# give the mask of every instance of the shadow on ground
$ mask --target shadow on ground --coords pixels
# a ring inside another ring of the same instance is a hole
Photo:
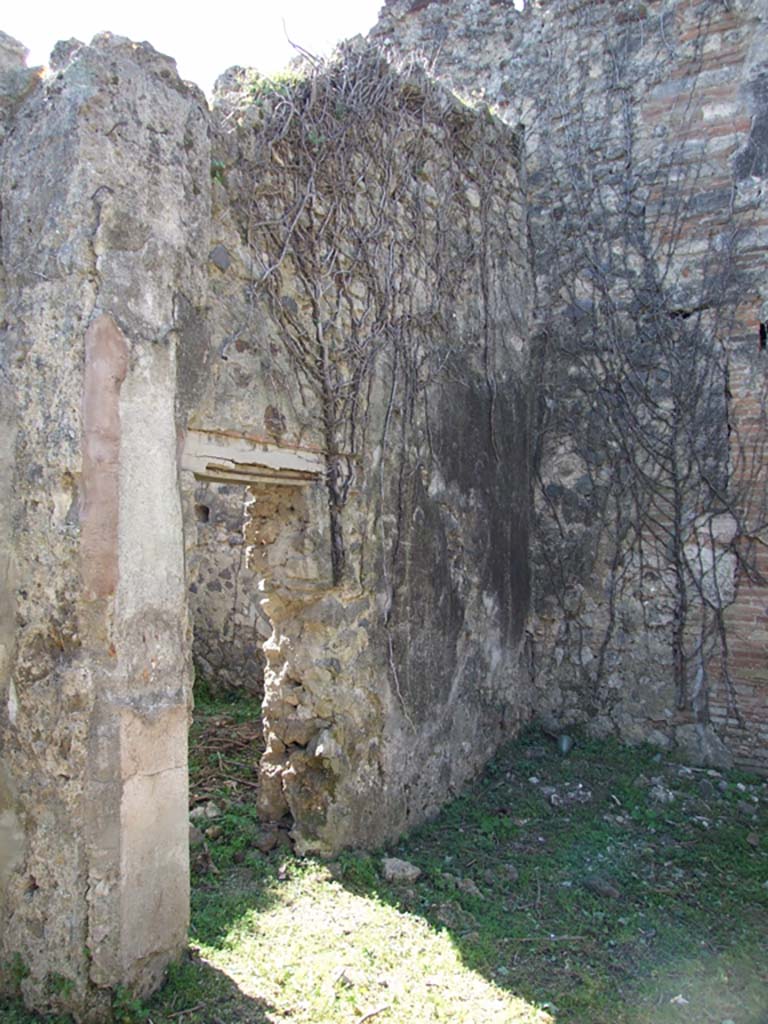
[[[579,737],[569,757],[560,757],[552,740],[530,732],[501,752],[476,784],[437,817],[386,852],[342,854],[334,863],[295,859],[281,842],[270,850],[247,787],[231,787],[233,777],[247,778],[235,746],[209,740],[216,756],[203,763],[197,777],[211,783],[210,798],[218,803],[218,813],[205,828],[204,855],[194,854],[191,957],[172,970],[164,990],[120,1024],[348,1024],[372,1019],[381,1024],[553,1024],[768,1024],[768,781],[682,767],[647,749],[632,750]],[[420,869],[415,881],[389,882],[383,876],[383,857],[399,857]],[[28,1024],[12,1007],[0,1013],[3,1024]],[[223,773],[230,787],[212,788],[215,773]]]
[[[664,760],[653,749],[628,750],[615,744],[580,740],[568,758],[559,757],[555,745],[541,734],[530,733],[498,755],[479,782],[431,823],[410,835],[389,853],[422,869],[416,883],[387,884],[381,877],[381,858],[363,854],[340,857],[337,873],[349,890],[424,918],[432,928],[446,932],[466,966],[503,988],[545,1009],[562,1024],[707,1024],[768,1024],[768,784],[761,780],[687,768]]]
[[[274,1020],[274,1007],[261,999],[246,995],[231,976],[207,963],[203,962],[193,953],[188,960],[172,969],[168,982],[161,992],[146,1006],[144,1020],[148,1024],[168,1024],[195,1018],[205,1020],[207,1024],[271,1024]]]
[[[171,969],[168,981],[159,994],[146,1006],[126,997],[118,999],[114,1013],[114,1024],[170,1024],[196,1019],[207,1024],[272,1024],[275,1018],[269,1014],[275,1009],[263,1000],[246,995],[229,975],[192,955]],[[0,999],[0,1023],[11,1024],[73,1024],[71,1016],[42,1017],[25,1009],[19,999]]]
[[[214,870],[197,874],[193,899],[193,940],[246,987],[280,1007],[272,1020],[357,1021],[373,1003],[377,978],[383,979],[382,999],[410,1004],[410,1017],[392,1009],[389,1019],[469,1021],[549,1020],[572,1024],[768,1024],[768,834],[768,784],[761,780],[682,767],[650,749],[632,749],[579,737],[570,755],[562,758],[551,738],[531,731],[501,752],[474,786],[430,822],[386,853],[417,865],[422,875],[414,882],[389,883],[382,876],[382,854],[346,853],[330,864],[294,860],[285,848],[260,853],[261,828],[248,798],[226,800],[210,848]],[[186,1017],[187,1023],[262,1019],[254,1008],[226,1017],[212,991],[207,1013]],[[506,1004],[492,1010],[494,993],[520,1000],[519,1016]],[[474,1008],[450,1010],[450,1004],[471,989]],[[245,976],[254,961],[262,967],[260,978]],[[415,976],[434,975],[424,989]],[[444,1005],[433,994],[445,989]],[[488,999],[487,1014],[476,1002]],[[394,913],[382,921],[381,907]]]
[[[362,963],[369,978],[389,975],[388,1000],[399,973],[387,944],[398,943],[398,956],[426,974],[439,970],[428,994],[443,985],[447,998],[483,978],[477,999],[505,992],[525,1003],[519,1018],[507,1009],[456,1016],[440,1005],[420,1006],[412,975],[401,1000],[411,999],[413,1024],[428,1020],[551,1020],[566,1024],[768,1024],[768,834],[768,784],[760,780],[681,767],[652,751],[579,738],[568,758],[543,734],[530,732],[501,752],[474,786],[433,820],[386,853],[413,863],[422,872],[417,882],[389,883],[382,878],[382,854],[347,853],[331,864],[293,860],[285,849],[258,852],[259,826],[249,802],[231,801],[220,822],[221,835],[209,844],[219,873],[198,874],[193,900],[193,937],[235,976],[257,960],[270,980],[266,997],[284,1008],[271,1020],[348,1021],[363,1016],[343,1007],[336,982],[321,1000],[311,993],[330,972],[345,978],[346,963]],[[188,1023],[263,1020],[254,1008],[227,1018],[212,991],[209,1016],[190,1015]],[[429,936],[446,938],[456,955],[454,965],[427,949]],[[395,911],[402,928],[374,924],[378,907]],[[346,998],[353,1008],[355,989],[372,999],[370,984],[351,980]],[[263,991],[264,976],[250,982],[252,991]]]

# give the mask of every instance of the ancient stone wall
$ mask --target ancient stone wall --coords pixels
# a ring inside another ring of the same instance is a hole
[[[168,961],[185,947],[188,913],[187,725],[190,673],[175,423],[176,357],[185,295],[203,300],[206,282],[190,252],[207,252],[209,151],[203,95],[180,84],[173,63],[141,45],[104,35],[91,46],[59,46],[45,81],[12,68],[4,75],[7,96],[16,81],[24,86],[4,108],[6,120],[2,146],[3,436],[4,549],[2,591],[4,632],[0,704],[0,821],[0,959],[31,1005],[99,1016],[107,1011],[116,984],[144,993],[156,987]]]
[[[271,633],[252,574],[247,567],[245,532],[247,487],[241,483],[223,483],[207,480],[188,479],[185,474],[185,484],[192,490],[186,499],[192,507],[185,532],[189,604],[193,633],[193,656],[197,682],[212,693],[246,693],[253,697],[263,694],[264,657],[261,646]]]
[[[212,383],[189,421],[198,429],[238,429],[276,454],[290,452],[321,460],[313,481],[267,476],[249,489],[246,552],[251,581],[241,572],[238,586],[271,620],[272,636],[266,643],[265,755],[261,804],[268,816],[292,815],[300,848],[322,850],[380,842],[431,813],[484,763],[490,750],[530,714],[527,683],[519,658],[528,601],[527,558],[529,414],[526,402],[528,285],[518,139],[489,117],[473,113],[430,84],[418,67],[394,76],[376,54],[350,49],[337,69],[274,90],[252,73],[234,73],[220,83],[216,111],[222,125],[214,143],[214,257],[210,268]]]
[[[581,720],[631,741],[649,739],[665,747],[676,742],[685,756],[766,768],[766,629],[763,544],[765,411],[764,200],[765,11],[760,2],[583,3],[578,0],[527,3],[522,13],[508,3],[388,2],[373,36],[402,52],[421,50],[450,87],[526,128],[533,256],[537,280],[536,355],[541,361],[537,439],[537,521],[534,543],[536,614],[530,625],[540,710],[551,712],[553,727]],[[689,418],[689,437],[678,445],[661,425],[673,404]],[[630,412],[616,404],[628,380],[636,389]],[[655,381],[638,357],[643,346],[654,353]],[[681,379],[676,393],[658,370]],[[645,408],[656,427],[641,423]]]
[[[519,138],[497,120],[467,109],[413,68],[396,75],[375,52],[350,50],[331,68],[276,88],[242,72],[225,78],[213,113],[196,89],[179,81],[173,62],[148,46],[105,35],[88,45],[58,45],[46,75],[24,71],[20,47],[2,42],[2,368],[0,662],[0,979],[36,1008],[70,1012],[83,1021],[105,1019],[116,986],[148,993],[185,944],[188,904],[186,743],[192,676],[190,604],[201,629],[197,650],[228,652],[218,669],[249,674],[267,621],[262,809],[271,816],[291,814],[298,849],[327,851],[382,842],[437,810],[531,714],[530,684],[520,657],[528,605],[529,425],[527,336],[530,298]]]

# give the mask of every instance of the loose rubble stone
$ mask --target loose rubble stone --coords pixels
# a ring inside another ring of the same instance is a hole
[[[593,877],[585,880],[584,885],[588,890],[600,896],[613,899],[619,899],[621,896],[621,891],[615,884],[608,880],[600,877]]]
[[[222,812],[218,805],[212,800],[194,807],[189,816],[192,821],[211,820],[220,817]]]
[[[456,885],[459,890],[465,894],[480,898],[482,898],[482,894],[474,881],[470,878],[460,878],[456,880]]]
[[[585,786],[580,782],[569,782],[549,793],[548,798],[550,805],[556,808],[560,808],[567,807],[571,805],[578,805],[590,803],[593,798],[592,791]]]
[[[416,881],[421,877],[422,871],[418,866],[398,858],[384,858],[382,862],[382,871],[384,879],[389,882],[399,884],[410,884]]]
[[[204,835],[202,831],[194,825],[190,824],[189,835],[189,843],[191,848],[199,847],[204,841]]]
[[[224,272],[231,266],[232,259],[226,247],[222,245],[216,245],[210,252],[209,257],[210,261],[220,270]]]
[[[275,827],[270,829],[263,829],[261,833],[254,844],[259,851],[266,854],[277,847],[279,840],[279,832]]]
[[[517,868],[514,864],[506,863],[503,868],[505,875],[509,881],[513,883],[518,881],[519,877],[519,872]]]
[[[649,791],[649,798],[652,802],[664,805],[668,805],[676,801],[675,793],[664,784],[663,780],[659,779],[653,779],[651,787]]]
[[[699,782],[699,789],[701,796],[705,799],[712,799],[716,797],[717,791],[712,782],[708,779],[704,779]]]

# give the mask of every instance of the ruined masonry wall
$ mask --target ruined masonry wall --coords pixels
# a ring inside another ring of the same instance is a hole
[[[347,106],[329,103],[332,130],[355,129],[340,227],[353,239],[375,239],[393,262],[365,259],[326,273],[340,237],[316,233],[322,191],[340,180],[317,165],[303,221],[273,206],[307,190],[297,157],[320,150],[284,137],[275,149],[260,143],[261,111],[250,84],[235,74],[212,113],[198,90],[179,81],[173,62],[145,45],[106,35],[89,45],[59,44],[46,76],[24,70],[22,48],[0,37],[2,295],[0,533],[0,986],[20,991],[31,1008],[67,1012],[92,1024],[108,1018],[115,987],[148,994],[185,945],[188,916],[187,730],[191,705],[192,613],[212,633],[232,628],[230,656],[240,672],[267,620],[262,811],[291,815],[297,848],[325,852],[387,841],[439,809],[531,714],[531,688],[521,655],[528,600],[529,411],[527,404],[529,283],[518,136],[497,121],[467,110],[418,72],[401,79],[376,56],[350,55],[350,67],[396,111],[397,144],[380,145],[389,122],[346,118]],[[361,338],[376,309],[355,432],[329,437],[327,405],[286,343],[286,324],[306,342],[341,309],[337,338]],[[265,226],[283,223],[300,227],[268,289],[259,288],[259,265],[271,241]],[[233,482],[188,454],[188,438],[239,446]],[[327,482],[334,458],[353,470],[335,522],[331,522]],[[315,83],[320,96],[346,83],[357,97],[354,74]],[[337,572],[330,551],[343,533],[346,564]],[[381,215],[382,190],[394,181],[399,185]],[[318,273],[304,274],[302,260],[320,256]],[[223,593],[238,618],[224,623]]]
[[[241,692],[257,697],[263,694],[264,657],[261,646],[271,633],[271,627],[261,607],[262,596],[256,588],[253,573],[248,569],[245,535],[247,493],[245,485],[192,480],[185,473],[184,485],[190,492],[184,496],[192,507],[185,532],[188,598],[193,630],[193,658],[197,681],[214,693]]]
[[[247,500],[246,565],[238,584],[242,601],[263,607],[272,627],[265,646],[265,755],[262,770],[261,810],[271,818],[291,814],[298,848],[326,852],[344,845],[374,845],[432,814],[530,714],[528,683],[520,653],[528,604],[528,409],[525,399],[529,294],[517,136],[494,121],[468,111],[417,71],[401,80],[354,51],[348,58],[366,89],[390,96],[389,121],[371,107],[360,130],[351,112],[326,129],[350,134],[316,153],[310,202],[280,266],[274,293],[254,285],[269,264],[271,237],[262,224],[291,224],[307,183],[299,169],[310,144],[288,138],[273,147],[260,141],[266,115],[246,72],[221,82],[215,110],[222,126],[214,141],[213,225],[210,294],[211,359],[208,390],[191,412],[190,426],[240,431],[288,451],[326,452],[322,398],[285,336],[311,346],[320,319],[328,338],[356,337],[372,351],[355,436],[353,483],[341,517],[347,563],[343,581],[333,584],[325,464],[317,480],[300,487],[254,485]],[[375,239],[375,263],[360,256],[343,267],[324,262],[325,254],[339,251],[339,235],[315,230],[333,201],[338,204],[337,221],[351,239]],[[316,90],[330,110],[350,109],[354,97],[337,96],[321,79]],[[387,180],[391,197],[380,227],[381,182]],[[388,284],[381,252],[392,252],[394,280]],[[371,309],[382,310],[380,326],[370,329]],[[311,94],[292,99],[300,110]]]
[[[103,1020],[117,984],[145,993],[157,987],[167,963],[185,947],[188,909],[187,737],[190,662],[177,468],[176,395],[177,357],[192,298],[203,300],[207,282],[189,253],[207,252],[209,155],[205,98],[180,83],[171,60],[125,40],[104,35],[91,46],[60,46],[47,79],[23,72],[23,54],[3,44],[2,257],[3,516],[7,516],[0,586],[2,617],[0,697],[0,964],[24,969],[1,977],[4,985],[19,984],[30,1007],[76,1013],[82,1020]]]
[[[567,166],[576,162],[585,190],[606,182],[607,205],[596,216],[611,214],[610,182],[626,180],[623,104],[628,100],[637,129],[632,157],[636,181],[651,186],[643,213],[649,222],[658,217],[659,238],[680,232],[671,264],[682,310],[693,300],[686,282],[696,281],[719,236],[724,247],[737,238],[736,270],[742,277],[739,301],[725,312],[733,423],[743,447],[741,472],[754,477],[759,505],[764,487],[765,420],[763,402],[767,355],[758,329],[768,313],[764,263],[768,209],[766,202],[766,15],[763,0],[740,0],[727,4],[698,0],[606,3],[581,0],[531,1],[521,13],[510,3],[389,0],[372,35],[401,53],[418,50],[432,60],[435,75],[462,95],[485,102],[511,125],[526,125],[533,258],[538,270],[538,321],[590,294],[584,280],[572,279],[553,291],[548,275],[552,245],[570,245],[559,222],[563,189],[576,177]],[[659,599],[657,585],[639,578],[617,610],[618,626],[607,649],[601,647],[608,619],[609,562],[600,555],[599,469],[571,456],[568,434],[550,435],[541,468],[542,483],[533,551],[536,612],[531,627],[540,712],[548,714],[553,729],[588,720],[596,731],[614,733],[631,742],[650,740],[696,761],[737,762],[747,768],[768,769],[768,589],[737,571],[728,531],[721,530],[717,550],[732,686],[726,685],[717,657],[707,666],[710,679],[709,709],[676,709],[670,649],[671,606]],[[552,592],[548,564],[560,560],[575,567],[568,586]],[[676,196],[687,175],[691,203],[681,227]],[[759,542],[754,565],[765,580],[765,545]],[[578,323],[561,317],[562,331],[578,331]],[[561,165],[553,175],[552,153]],[[598,680],[597,664],[607,666]]]

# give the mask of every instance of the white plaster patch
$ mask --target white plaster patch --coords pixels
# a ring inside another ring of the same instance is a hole
[[[430,497],[434,498],[444,493],[446,486],[443,478],[437,469],[433,469],[430,478],[428,489],[428,493]]]
[[[688,545],[685,550],[691,572],[695,578],[705,600],[713,607],[724,607],[735,601],[736,557],[731,551],[714,551],[694,545]]]
[[[70,510],[72,503],[72,496],[71,491],[62,489],[56,490],[52,493],[54,519],[58,524],[64,521]]]
[[[154,613],[164,610],[174,617],[184,604],[186,588],[184,570],[181,514],[176,455],[177,444],[174,407],[175,355],[172,349],[156,346],[143,353],[121,388],[120,401],[121,438],[120,445],[120,484],[118,609],[125,620],[148,609]]]
[[[8,709],[8,717],[11,724],[15,726],[18,714],[18,700],[17,693],[12,679],[9,686],[7,707]]]

